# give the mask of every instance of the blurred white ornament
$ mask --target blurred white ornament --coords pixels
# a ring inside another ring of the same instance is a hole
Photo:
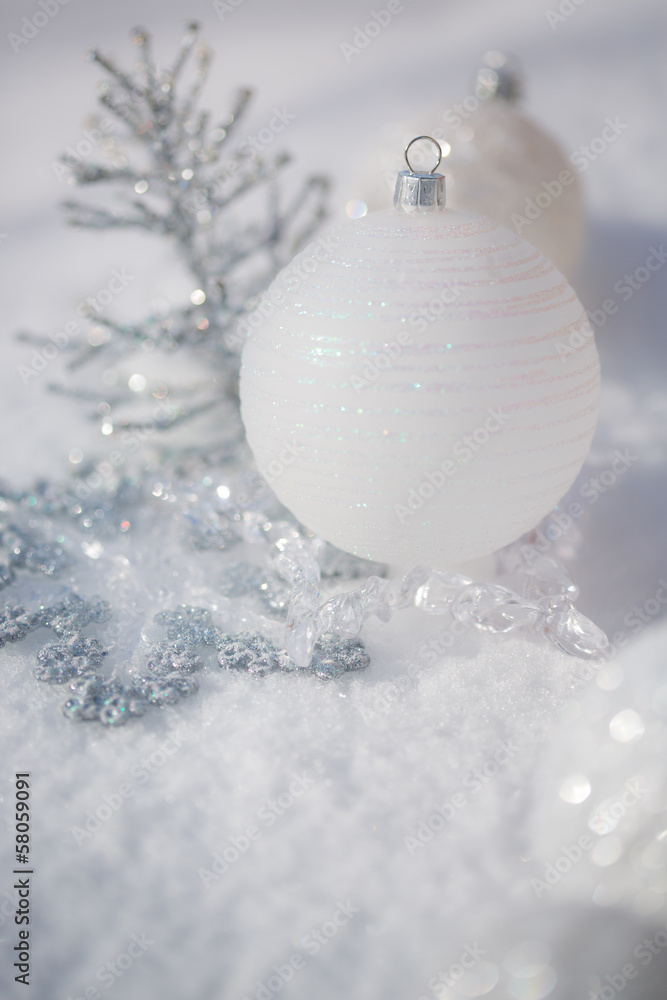
[[[547,514],[571,486],[586,456],[597,419],[600,376],[594,338],[583,307],[565,279],[539,251],[512,232],[483,217],[445,209],[443,176],[403,171],[397,189],[398,207],[342,224],[304,251],[277,277],[256,313],[250,316],[241,372],[242,417],[259,467],[285,505],[312,531],[354,555],[401,566],[424,565],[447,568],[488,554],[518,538]]]
[[[580,178],[555,139],[521,109],[521,76],[516,66],[504,53],[488,52],[474,82],[473,93],[444,110],[442,106],[417,112],[409,123],[389,125],[374,141],[370,159],[345,196],[347,215],[363,204],[369,212],[391,206],[396,173],[401,168],[399,151],[418,132],[428,133],[442,143],[447,183],[447,199],[449,207],[485,215],[513,229],[534,244],[569,278],[575,272],[584,239],[584,224]],[[417,154],[416,166],[422,168]]]

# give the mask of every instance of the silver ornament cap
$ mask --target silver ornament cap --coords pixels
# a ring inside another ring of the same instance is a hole
[[[394,205],[398,212],[408,213],[440,211],[445,207],[445,176],[436,172],[442,158],[442,151],[438,142],[430,136],[418,136],[409,142],[405,150],[405,159],[409,169],[398,172],[394,195]],[[432,143],[437,149],[438,158],[432,170],[428,173],[413,170],[409,158],[410,147],[416,142],[422,140],[426,140]]]
[[[475,96],[480,100],[493,99],[503,100],[511,104],[519,102],[523,96],[524,84],[523,73],[517,59],[507,53],[495,50],[491,50],[484,55],[482,62],[475,75],[473,82]]]

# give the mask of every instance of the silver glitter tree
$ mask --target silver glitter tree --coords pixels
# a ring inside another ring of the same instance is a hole
[[[166,69],[157,68],[147,30],[137,28],[131,37],[141,56],[133,71],[127,73],[95,49],[90,58],[109,75],[101,85],[99,104],[118,124],[101,145],[106,162],[92,162],[68,152],[61,161],[79,188],[111,189],[116,200],[106,207],[74,199],[65,203],[70,223],[90,229],[138,229],[174,242],[193,280],[189,302],[160,315],[152,314],[128,324],[98,315],[86,346],[73,344],[69,368],[74,369],[105,353],[115,358],[137,348],[170,352],[182,347],[203,356],[217,376],[214,386],[199,385],[184,395],[171,387],[161,388],[165,414],[158,427],[162,430],[227,400],[237,402],[237,375],[241,343],[234,332],[240,315],[252,305],[276,272],[307,242],[324,217],[328,183],[323,177],[308,177],[288,201],[281,197],[277,178],[290,159],[285,153],[266,158],[242,140],[241,124],[252,95],[248,88],[238,91],[230,111],[216,117],[198,107],[210,64],[210,52],[198,43],[198,25],[189,24],[174,63]],[[115,398],[112,405],[120,408],[137,398],[130,390]],[[258,213],[253,195],[264,196]],[[118,426],[132,426],[131,420]]]

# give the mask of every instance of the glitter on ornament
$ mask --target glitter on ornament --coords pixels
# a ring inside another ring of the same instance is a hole
[[[287,474],[275,477],[274,490],[286,507],[312,531],[355,556],[405,568],[423,563],[446,571],[512,544],[554,508],[573,483],[585,459],[596,426],[600,392],[599,360],[586,313],[570,285],[549,261],[515,234],[487,218],[445,208],[445,178],[437,173],[413,173],[410,168],[398,174],[394,208],[336,225],[326,236],[327,253],[294,289],[288,286],[289,272],[277,276],[266,296],[277,304],[253,325],[245,345],[240,380],[241,409],[248,440],[261,472],[269,479],[288,439],[300,442]],[[572,323],[586,332],[579,349],[563,359],[558,350],[562,328]],[[314,251],[307,247],[291,266],[304,265]],[[372,368],[381,355],[386,359],[381,368]]]

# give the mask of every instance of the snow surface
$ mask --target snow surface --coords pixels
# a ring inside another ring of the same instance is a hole
[[[32,675],[33,646],[20,644],[2,653],[0,735],[5,829],[0,884],[3,995],[65,1000],[95,985],[103,997],[242,1000],[298,952],[305,961],[279,993],[287,999],[415,1000],[436,995],[434,979],[471,951],[484,954],[448,995],[526,1000],[588,998],[629,962],[639,971],[620,991],[627,1000],[663,999],[667,948],[644,965],[632,951],[667,924],[665,860],[655,836],[665,829],[665,632],[662,606],[636,629],[626,616],[654,598],[667,574],[664,502],[667,484],[664,318],[667,307],[664,273],[658,272],[610,317],[598,334],[605,384],[600,432],[572,497],[609,466],[614,450],[630,448],[637,461],[585,510],[576,527],[583,541],[569,564],[583,591],[578,606],[625,645],[617,664],[584,681],[581,663],[530,639],[469,635],[433,666],[420,650],[443,626],[412,611],[363,632],[374,665],[337,683],[284,675],[261,679],[207,671],[198,697],[114,732],[71,724],[58,712],[61,691],[36,684]],[[629,128],[583,175],[589,211],[589,245],[575,286],[587,308],[597,308],[667,235],[664,44],[664,5],[650,0],[586,0],[552,30],[544,13],[558,5],[524,0],[440,3],[415,0],[348,66],[339,48],[367,18],[370,5],[245,0],[220,20],[210,3],[72,0],[18,54],[3,40],[3,277],[2,468],[17,482],[60,473],[72,447],[92,448],[94,434],[69,402],[45,396],[41,377],[24,386],[16,371],[28,348],[12,339],[16,328],[58,330],[85,295],[105,284],[112,267],[125,266],[138,277],[119,307],[136,316],[146,298],[179,296],[176,264],[156,240],[65,230],[56,202],[71,192],[55,178],[51,163],[63,146],[75,141],[93,104],[95,72],[80,53],[94,43],[124,59],[127,31],[138,21],[154,29],[158,53],[172,54],[183,19],[201,19],[216,55],[206,103],[222,105],[236,84],[257,85],[253,124],[260,129],[275,105],[297,114],[280,142],[296,154],[295,172],[334,170],[344,191],[357,151],[390,121],[403,121],[412,106],[461,98],[480,53],[495,46],[515,52],[526,68],[530,109],[571,151],[600,135],[606,117],[620,116]],[[33,986],[14,984],[10,957],[17,931],[4,905],[12,884],[13,773],[28,768],[34,773]],[[618,843],[579,863],[541,895],[531,884],[588,830],[589,812],[639,774],[651,788],[612,832]],[[253,824],[260,835],[207,889],[199,871]],[[153,942],[111,986],[96,973],[128,949],[133,933]],[[74,832],[127,783],[132,793],[89,838]],[[267,804],[288,789],[297,774],[313,782],[269,827]],[[610,736],[610,721],[629,709],[641,717],[644,733],[622,743]],[[307,934],[341,914],[340,905],[357,911],[315,954]],[[422,847],[406,844],[441,805],[453,818]],[[565,803],[559,791],[573,773],[585,776],[593,790],[583,804]],[[7,0],[1,12],[4,38],[34,6]],[[478,789],[475,767],[491,780]]]

